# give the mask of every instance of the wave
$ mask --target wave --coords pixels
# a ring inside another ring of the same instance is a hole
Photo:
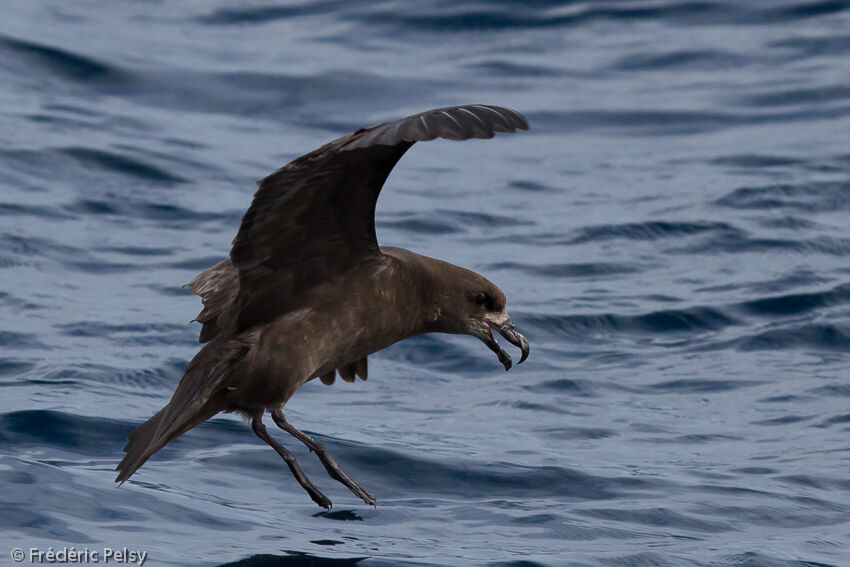
[[[754,94],[738,99],[743,104],[755,107],[781,107],[804,104],[825,104],[838,101],[844,101],[850,99],[850,87],[843,85],[832,85],[809,88],[801,88],[782,90],[775,90],[763,93]]]
[[[430,334],[411,337],[381,352],[383,358],[415,366],[419,372],[425,371],[433,373],[428,379],[437,380],[444,380],[447,373],[453,374],[460,373],[467,375],[471,373],[484,373],[491,374],[493,369],[493,363],[488,350],[480,348],[469,348],[468,344],[476,344],[465,341],[466,345],[443,338],[439,335]]]
[[[347,2],[336,0],[320,0],[291,6],[279,5],[273,5],[218,9],[198,17],[197,21],[203,24],[220,26],[227,25],[265,24],[284,19],[290,19],[304,16],[328,13],[335,11],[340,7],[347,6]]]
[[[447,11],[439,3],[435,5],[422,4],[411,10],[389,10],[381,3],[355,13],[345,10],[346,4],[338,1],[324,1],[294,6],[267,6],[219,9],[198,17],[200,23],[217,26],[251,25],[258,26],[285,19],[340,12],[339,16],[371,26],[391,26],[396,29],[445,34],[478,31],[531,30],[588,26],[601,22],[620,22],[624,23],[654,21],[677,25],[760,25],[799,21],[838,14],[849,9],[845,1],[830,0],[781,6],[743,4],[730,2],[711,2],[669,3],[653,5],[633,5],[616,2],[599,2],[588,4],[569,4],[547,1],[529,3],[512,0],[500,0],[496,2],[470,2]]]
[[[564,378],[542,381],[535,384],[524,386],[526,390],[538,393],[556,393],[579,397],[596,397],[599,395],[594,391],[599,387],[599,383],[588,380]],[[533,407],[529,409],[537,410],[538,408]]]
[[[31,75],[34,68],[60,84],[73,84],[101,95],[119,96],[143,105],[187,112],[224,114],[242,117],[263,116],[316,128],[330,130],[337,134],[364,126],[362,120],[336,121],[329,120],[327,110],[337,110],[339,93],[347,93],[348,114],[353,114],[356,108],[373,113],[379,100],[388,117],[398,117],[390,110],[407,106],[412,88],[423,94],[438,90],[439,85],[412,77],[385,76],[379,73],[341,69],[316,73],[296,74],[249,71],[205,71],[192,68],[163,70],[155,69],[129,69],[97,59],[77,54],[67,49],[49,46],[0,35],[0,54],[4,50],[11,52],[10,60],[20,65],[25,76]],[[63,121],[75,129],[101,129],[103,123],[91,124],[79,118],[71,122],[64,114],[69,111],[90,117],[99,113],[82,107],[63,105],[44,105],[31,119],[41,121]],[[138,169],[131,160],[130,169],[164,182],[181,182],[182,178],[146,168],[143,163]],[[122,157],[82,154],[79,158],[105,161],[110,167],[119,164]],[[311,99],[310,109],[303,108],[299,101]],[[143,124],[139,121],[135,126],[141,130]],[[323,100],[327,108],[320,109]]]
[[[719,2],[670,3],[654,5],[632,5],[609,2],[573,5],[554,10],[547,2],[530,4],[514,2],[483,3],[452,11],[429,12],[422,9],[415,11],[375,11],[359,16],[371,24],[388,24],[400,29],[412,29],[443,34],[470,31],[501,31],[507,29],[528,30],[588,26],[598,22],[630,22],[655,21],[678,25],[760,25],[805,20],[840,13],[848,9],[846,2],[827,0],[820,2],[779,7]]]
[[[750,282],[737,282],[701,287],[693,291],[700,293],[708,292],[724,294],[731,291],[737,291],[751,297],[770,299],[775,294],[801,288],[806,288],[823,285],[832,282],[833,278],[809,269],[796,269],[784,275],[778,275],[772,278]]]
[[[768,47],[793,50],[792,58],[803,58],[847,55],[850,51],[850,34],[833,34],[825,33],[816,35],[803,35],[776,40],[768,43]]]
[[[228,212],[208,212],[191,209],[178,205],[137,200],[133,198],[96,200],[83,198],[68,204],[63,207],[65,211],[82,215],[98,215],[122,217],[133,219],[143,219],[153,221],[159,224],[175,228],[187,227],[209,222],[222,223],[237,226],[239,214],[234,211]]]
[[[402,489],[406,492],[443,493],[463,495],[467,498],[521,497],[530,498],[555,491],[565,497],[592,500],[605,500],[654,488],[656,482],[627,476],[607,477],[594,475],[558,466],[525,466],[509,463],[487,464],[467,464],[452,462],[436,462],[407,456],[403,453],[376,448],[369,448],[344,456],[346,462],[356,462],[360,469],[381,477],[386,486]],[[412,482],[410,471],[416,471]]]
[[[463,64],[471,71],[483,73],[497,77],[554,77],[568,73],[555,67],[550,66],[526,64],[502,59],[488,59],[480,61]]]
[[[0,215],[12,216],[16,217],[29,216],[52,220],[66,220],[74,218],[74,216],[54,207],[48,206],[39,206],[5,203],[0,203]]]
[[[528,226],[533,223],[506,216],[479,212],[437,209],[424,212],[403,212],[381,215],[376,220],[376,227],[397,229],[407,232],[426,234],[449,234],[466,232],[470,228],[487,228]]]
[[[365,559],[369,559],[369,567],[388,567],[395,565],[402,567],[422,565],[417,562],[396,561],[390,562],[372,559],[368,557],[343,558],[335,557],[324,557],[300,552],[286,555],[259,554],[237,561],[219,565],[218,567],[353,567]],[[319,543],[323,541],[335,541],[333,540],[320,540],[312,542],[321,545],[332,545],[329,543]]]
[[[89,456],[115,455],[119,429],[115,421],[100,417],[87,417],[82,415],[50,410],[23,410],[0,414],[0,439],[5,445],[22,447],[33,446],[62,448]]]
[[[850,238],[842,238],[826,236],[820,236],[809,239],[770,238],[752,237],[741,232],[737,233],[732,232],[712,237],[695,244],[669,248],[664,252],[672,254],[705,255],[754,253],[772,253],[787,255],[793,254],[810,255],[818,254],[841,257],[850,255]]]
[[[767,350],[778,351],[793,348],[799,348],[819,351],[823,350],[846,351],[850,348],[850,326],[838,324],[811,323],[776,329],[772,329],[743,337],[733,342],[740,351],[756,351]]]
[[[569,132],[599,132],[612,135],[657,137],[664,136],[692,136],[757,125],[843,119],[850,114],[850,105],[839,105],[829,106],[813,104],[808,107],[778,111],[731,111],[710,111],[695,109],[670,109],[648,108],[639,110],[625,109],[543,110],[527,112],[526,116],[538,132],[548,134]]]
[[[683,50],[661,53],[641,53],[624,56],[614,63],[610,68],[616,71],[634,72],[641,71],[676,70],[684,69],[690,72],[703,69],[735,68],[745,65],[749,60],[742,56],[733,52],[715,49],[705,50]]]
[[[620,263],[581,263],[559,264],[547,264],[537,265],[513,262],[502,262],[504,263],[487,264],[486,270],[498,270],[517,271],[532,276],[555,278],[586,278],[603,279],[607,277],[636,273],[644,270],[635,265]]]
[[[760,298],[743,302],[734,306],[739,310],[759,315],[779,316],[794,315],[809,312],[823,308],[850,303],[850,284],[843,284],[826,291],[786,294],[777,296]]]
[[[572,237],[566,240],[566,244],[579,244],[614,239],[643,240],[656,240],[666,238],[695,235],[707,233],[738,233],[742,232],[731,224],[720,222],[682,222],[660,221],[644,221],[646,222],[590,226],[577,229]]]
[[[715,206],[747,210],[762,210],[785,209],[806,213],[811,213],[850,209],[850,182],[845,181],[825,182],[794,184],[783,184],[754,187],[744,187],[736,189],[714,201]]]
[[[422,215],[407,213],[396,215],[382,215],[383,219],[375,221],[376,227],[383,229],[396,229],[404,232],[413,233],[434,235],[445,234],[453,234],[463,232],[463,229],[454,223],[444,221],[429,214],[422,214]],[[392,221],[387,217],[396,217]]]
[[[185,183],[187,180],[154,165],[121,153],[82,147],[63,148],[58,151],[72,157],[86,167],[93,167],[120,175],[134,177],[149,182],[168,184]]]
[[[711,160],[710,163],[717,165],[745,168],[759,169],[766,168],[799,166],[809,163],[805,160],[786,156],[780,156],[753,154],[737,154],[735,155],[723,156]]]
[[[674,512],[666,508],[656,507],[640,509],[584,509],[579,512],[579,515],[617,522],[627,522],[631,524],[650,526],[673,526],[688,532],[715,533],[735,530],[734,526],[727,522],[713,521],[702,519],[695,515]]]
[[[702,306],[683,309],[657,311],[636,315],[623,315],[610,313],[602,314],[564,315],[524,314],[516,320],[521,320],[524,327],[534,328],[542,335],[549,336],[554,335],[574,339],[587,340],[589,332],[599,332],[637,334],[695,333],[710,331],[716,331],[740,324],[738,320],[723,311],[716,308]]]
[[[29,333],[25,333],[9,331],[0,331],[0,347],[12,349],[48,349],[49,347],[38,339],[36,335]]]
[[[13,53],[12,62],[19,58],[26,59],[35,66],[29,67],[28,71],[39,68],[68,81],[90,83],[115,87],[120,86],[129,87],[134,83],[132,75],[115,66],[104,62],[98,59],[77,54],[70,50],[49,46],[4,35],[0,35],[0,49]]]
[[[23,374],[32,370],[36,366],[34,362],[9,358],[0,358],[0,376],[9,376],[16,378]],[[0,332],[0,341],[2,341],[2,332]],[[4,346],[4,343],[0,342],[0,346]]]
[[[31,266],[40,266],[47,260],[55,262],[72,271],[103,274],[112,273],[129,272],[139,268],[136,264],[121,262],[112,262],[96,258],[85,249],[64,244],[45,238],[25,238],[6,234],[0,236],[0,249],[4,250],[0,258],[0,262],[9,261],[12,265]]]

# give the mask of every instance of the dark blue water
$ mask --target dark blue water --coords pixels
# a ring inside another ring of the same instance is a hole
[[[148,565],[282,565],[703,566],[789,567],[850,565],[850,2],[838,0],[521,2],[430,1],[414,3],[126,2],[6,2],[0,24],[0,563],[14,547],[128,548],[149,551]],[[112,482],[126,434],[165,404],[197,346],[199,300],[180,286],[225,255],[258,179],[293,158],[355,128],[438,106],[470,102],[510,105],[528,116],[532,131],[487,141],[420,143],[398,164],[378,205],[378,239],[478,270],[506,290],[509,310],[533,343],[530,360],[506,375],[492,354],[473,338],[436,335],[408,340],[372,357],[368,382],[306,385],[287,406],[289,419],[327,444],[347,471],[379,497],[374,510],[329,478],[304,447],[277,431],[335,506],[329,514],[316,509],[272,451],[235,417],[217,417],[163,449],[119,490]]]

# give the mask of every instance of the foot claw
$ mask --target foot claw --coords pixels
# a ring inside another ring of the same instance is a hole
[[[315,503],[321,507],[325,508],[326,510],[330,510],[332,506],[332,502],[323,494],[317,491],[309,494],[311,498]]]
[[[371,506],[376,507],[376,500],[374,496],[364,489],[358,485],[356,485],[356,489],[349,487],[350,489],[368,505],[373,505]]]

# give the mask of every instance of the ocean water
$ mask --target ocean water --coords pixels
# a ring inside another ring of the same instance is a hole
[[[148,551],[146,566],[331,566],[838,567],[850,563],[850,2],[840,0],[519,2],[515,1],[351,2],[15,0],[2,3],[0,41],[0,564],[11,564],[13,548]],[[477,270],[505,289],[513,318],[532,343],[531,358],[508,374],[475,338],[432,334],[407,340],[371,357],[368,382],[306,385],[286,406],[290,421],[323,441],[348,473],[377,495],[374,509],[326,476],[315,457],[285,433],[273,431],[335,505],[329,513],[314,506],[278,457],[235,416],[219,416],[168,445],[120,489],[112,483],[126,434],[165,404],[197,347],[199,300],[180,286],[225,255],[259,178],[303,153],[356,128],[435,107],[473,102],[506,105],[526,114],[532,130],[489,140],[419,143],[402,159],[385,187],[377,212],[378,239]]]

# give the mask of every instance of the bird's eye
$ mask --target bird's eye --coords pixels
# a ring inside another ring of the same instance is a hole
[[[474,300],[477,305],[482,305],[488,302],[489,298],[487,294],[483,291],[478,293],[474,296]]]

